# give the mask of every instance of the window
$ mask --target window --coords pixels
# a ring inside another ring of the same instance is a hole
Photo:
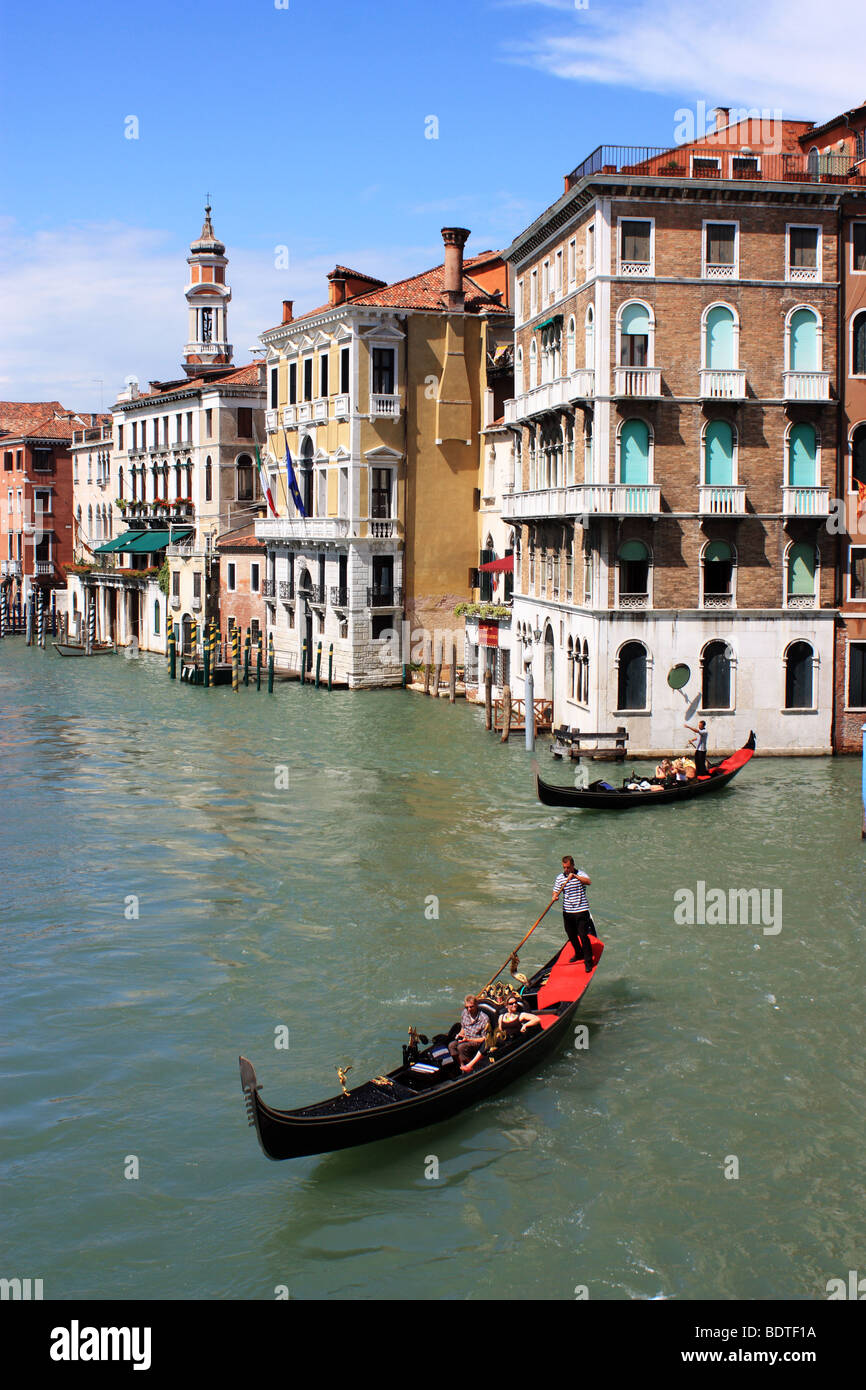
[[[306,358],[303,363],[303,401],[311,401],[313,397],[313,358]]]
[[[594,369],[594,316],[592,306],[589,306],[586,311],[585,324],[585,366],[589,369]]]
[[[320,385],[319,396],[323,398],[329,396],[329,356],[327,352],[320,355]]]
[[[734,311],[726,305],[714,305],[705,313],[703,342],[704,364],[707,369],[720,370],[732,370],[737,368],[738,354],[738,328]]]
[[[734,557],[732,547],[725,541],[712,541],[705,548],[703,558],[704,606],[730,606],[732,602],[733,586]]]
[[[815,545],[808,543],[795,543],[789,549],[787,555],[787,598],[790,606],[799,606],[795,603],[791,604],[792,599],[814,597],[816,590],[817,551]]]
[[[626,597],[646,597],[649,592],[649,579],[650,555],[647,546],[639,540],[633,539],[623,543],[619,550],[619,599]]]
[[[515,306],[515,320],[518,324],[522,322],[524,317],[524,287],[525,283],[523,279],[516,281],[515,297],[516,301]]]
[[[647,706],[647,649],[639,642],[630,642],[625,645],[620,652],[618,664],[617,703],[617,710],[644,710]]]
[[[725,710],[731,708],[731,670],[730,647],[722,641],[708,643],[702,655],[702,710]]]
[[[555,295],[558,299],[563,294],[563,252],[561,249],[556,253],[555,262],[555,280],[554,285]]]
[[[212,462],[210,456],[208,456],[205,465],[205,501],[208,502],[212,501]]]
[[[228,562],[226,571],[227,579],[227,590],[234,593],[236,586],[236,564],[233,562]]]
[[[204,307],[201,311],[201,343],[208,343],[212,341],[213,329],[213,309]]]
[[[866,600],[866,548],[856,547],[851,547],[849,554],[849,595],[852,600]]]
[[[594,268],[595,264],[595,226],[594,222],[590,222],[587,227],[586,234],[586,267],[587,277]]]
[[[538,305],[538,273],[537,268],[532,270],[530,280],[530,316],[534,315],[537,311]]]
[[[820,279],[820,259],[821,253],[820,228],[812,226],[788,226],[787,251],[788,255],[787,278],[794,281],[814,281]]]
[[[851,490],[857,490],[859,483],[866,485],[866,423],[861,423],[854,430],[851,442],[851,480],[849,485]]]
[[[546,305],[550,295],[550,265],[549,260],[545,260],[542,267],[542,305]]]
[[[340,355],[340,390],[341,394],[348,394],[350,391],[350,347],[342,347]]]
[[[373,468],[371,478],[371,518],[388,519],[391,515],[391,469]]]
[[[741,178],[758,177],[760,168],[758,156],[750,155],[733,155],[731,161],[731,173],[733,178]]]
[[[567,254],[567,271],[568,283],[570,286],[576,284],[576,239],[572,238],[568,243]]]
[[[860,376],[866,375],[866,312],[862,312],[855,316],[852,326],[852,374]]]
[[[241,455],[236,464],[237,486],[237,501],[250,501],[254,499],[253,463],[248,455]]]
[[[787,483],[789,486],[811,488],[816,486],[818,475],[818,450],[816,429],[809,423],[798,423],[791,428],[788,438]]]
[[[858,643],[850,642],[848,646],[848,683],[847,702],[848,708],[857,709],[866,708],[866,643]]]
[[[567,333],[566,371],[570,374],[576,370],[576,326],[574,317],[571,317],[568,324]]]
[[[123,468],[121,465],[118,470],[118,499],[124,499],[124,475]]]
[[[515,395],[519,397],[524,391],[524,369],[523,347],[519,346],[516,353],[515,370]]]
[[[297,403],[297,362],[292,362],[289,366],[288,402],[291,406]]]
[[[252,593],[258,593],[260,589],[260,564],[257,562],[252,562],[250,568],[250,588]]]
[[[649,363],[649,348],[651,328],[650,313],[646,306],[640,303],[630,303],[621,310],[620,325],[620,366],[637,367],[646,367]]]
[[[238,437],[244,439],[248,439],[252,438],[253,432],[253,412],[251,407],[239,407],[237,414],[237,423]]]
[[[704,436],[704,483],[708,486],[730,487],[735,483],[735,437],[733,427],[726,421],[715,420],[708,423]]]
[[[649,427],[643,420],[632,419],[624,422],[619,435],[619,482],[628,485],[646,485],[650,479],[650,447],[651,439]]]
[[[799,641],[792,644],[787,651],[785,661],[785,708],[790,710],[795,709],[810,709],[814,708],[813,695],[813,681],[814,653],[812,648],[807,642]]]
[[[374,394],[391,395],[395,394],[395,351],[391,348],[374,348],[372,354],[372,390]]]
[[[620,221],[620,273],[629,274],[650,274],[652,266],[652,221],[625,220]]]
[[[791,314],[788,323],[788,350],[789,370],[796,372],[814,372],[820,370],[821,351],[820,346],[819,318],[816,312],[810,308],[804,307],[796,310]]]
[[[721,172],[719,157],[697,156],[692,156],[692,177],[719,177]]]
[[[530,390],[534,389],[538,384],[537,343],[533,337],[530,347],[530,361],[529,384]]]
[[[704,275],[709,278],[720,279],[729,279],[736,278],[737,246],[737,223],[711,223],[707,222],[704,228]]]
[[[852,272],[857,273],[866,273],[866,222],[854,222],[852,226]]]
[[[202,580],[202,575],[200,571],[195,571],[192,576],[193,580],[193,598],[200,601],[201,600]]]
[[[54,455],[51,449],[34,448],[32,454],[33,468],[34,472],[45,472],[50,473],[54,471]]]
[[[123,425],[118,425],[117,443],[118,451],[123,451],[124,445],[124,429]]]
[[[210,440],[213,436],[213,411],[211,407],[205,410],[205,421],[206,437]]]
[[[13,455],[12,451],[4,452],[4,471],[13,471]]]

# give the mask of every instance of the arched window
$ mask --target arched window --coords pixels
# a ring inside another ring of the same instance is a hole
[[[816,487],[818,475],[817,458],[817,434],[813,425],[806,423],[797,423],[790,429],[788,441],[787,481],[789,486],[798,487]]]
[[[812,372],[820,370],[819,319],[817,314],[812,308],[798,308],[790,315],[788,325],[788,350],[789,370],[797,372]]]
[[[731,708],[731,664],[729,647],[724,641],[713,641],[706,646],[702,655],[702,709],[721,710]]]
[[[584,426],[584,481],[589,482],[593,481],[593,419],[591,414],[587,413]]]
[[[625,644],[619,655],[618,668],[618,680],[617,709],[622,711],[633,710],[643,710],[647,708],[647,650],[640,642],[630,642]]]
[[[205,501],[209,502],[213,500],[212,477],[212,464],[211,457],[207,456],[205,466]]]
[[[651,339],[651,317],[647,306],[640,302],[625,304],[620,315],[620,339],[619,366],[642,367],[651,365],[650,343]]]
[[[735,436],[733,428],[727,421],[713,420],[708,423],[704,436],[704,483],[709,486],[732,486],[735,481]]]
[[[534,337],[530,346],[530,354],[529,389],[532,390],[538,385],[537,364],[537,345]]]
[[[121,465],[118,470],[118,499],[124,499],[124,473],[123,468]]]
[[[576,326],[574,317],[571,317],[568,324],[567,333],[567,372],[570,374],[576,370]]]
[[[866,485],[866,422],[857,426],[852,434],[851,447],[851,481],[850,486],[852,490],[856,490],[859,482]]]
[[[594,368],[594,316],[591,304],[587,309],[585,319],[585,365],[589,370]]]
[[[518,396],[522,395],[524,391],[524,366],[523,347],[519,346],[516,354],[515,377],[515,395]]]
[[[866,375],[866,312],[861,312],[855,316],[852,326],[852,375]]]
[[[731,606],[733,593],[734,555],[731,545],[724,541],[717,540],[707,543],[703,556],[703,588],[705,605],[710,607]]]
[[[588,643],[584,639],[581,658],[582,676],[582,703],[589,704],[589,654]]]
[[[642,541],[632,538],[621,545],[619,551],[619,596],[621,601],[625,598],[647,597],[649,589],[650,552]]]
[[[795,601],[792,605],[790,600],[805,597],[814,598],[817,564],[817,550],[814,544],[806,542],[798,542],[790,546],[787,553],[787,589],[788,601],[791,606],[798,606]]]
[[[707,369],[726,370],[736,369],[738,364],[738,338],[736,317],[732,309],[725,305],[715,305],[706,312],[704,323],[704,361]]]
[[[641,419],[630,419],[623,423],[619,438],[620,449],[619,482],[630,485],[647,484],[650,480],[650,427]]]
[[[573,700],[576,698],[580,700],[580,692],[578,662],[576,661],[573,640],[569,635],[567,647],[567,655],[569,678],[569,698]]]
[[[94,539],[93,510],[92,505],[89,505],[88,510],[88,540]]]
[[[251,458],[243,453],[238,459],[236,464],[237,486],[237,501],[252,501],[254,497],[253,466]],[[180,469],[178,464],[177,474],[179,479]]]
[[[153,629],[154,635],[160,635],[160,605],[159,600],[154,600],[153,623]]]
[[[790,710],[795,709],[814,709],[813,686],[814,662],[814,650],[806,641],[796,641],[788,647],[785,658],[785,708]]]
[[[192,499],[192,464],[191,460],[187,460],[184,466],[184,497]]]

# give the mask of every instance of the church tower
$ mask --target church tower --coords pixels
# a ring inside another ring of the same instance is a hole
[[[216,238],[211,221],[211,206],[207,204],[201,235],[191,245],[188,259],[190,278],[185,293],[189,308],[188,341],[185,348],[183,367],[189,377],[200,377],[223,372],[231,367],[232,345],[228,342],[227,311],[232,292],[226,284],[226,267],[225,246]]]

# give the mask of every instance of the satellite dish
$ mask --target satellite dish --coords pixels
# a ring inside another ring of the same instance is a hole
[[[691,677],[691,672],[689,666],[683,663],[680,663],[671,668],[667,677],[667,681],[670,687],[674,690],[682,690],[687,684]]]

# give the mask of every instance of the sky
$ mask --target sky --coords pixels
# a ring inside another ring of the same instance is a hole
[[[442,262],[441,226],[462,224],[473,231],[466,253],[503,248],[563,190],[563,176],[599,144],[673,145],[680,111],[740,105],[818,123],[866,99],[863,64],[866,6],[861,1],[729,0],[715,9],[686,0],[252,0],[214,0],[196,6],[161,0],[135,5],[78,0],[1,0],[0,21],[4,98],[0,124],[0,399],[56,399],[80,411],[109,408],[128,375],[145,381],[177,377],[187,330],[185,257],[201,226],[205,199],[210,194],[215,231],[226,244],[232,293],[229,324],[236,365],[248,361],[262,331],[280,320],[282,299],[294,299],[296,315],[327,300],[326,274],[338,262],[391,281]]]

